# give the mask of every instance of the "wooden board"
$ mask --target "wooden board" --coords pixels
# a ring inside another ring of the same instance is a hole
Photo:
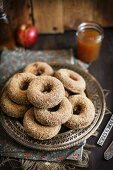
[[[92,8],[92,4],[91,0],[73,0],[67,1],[69,0],[63,0],[63,20],[64,28],[67,29],[76,29],[76,28],[81,22],[85,21],[89,21],[93,20],[92,15],[93,11]]]
[[[33,13],[35,21],[35,24],[40,33],[52,33],[61,32],[65,30],[74,29],[76,29],[78,25],[82,22],[87,21],[93,21],[98,23],[104,27],[113,26],[113,11],[112,9],[113,5],[113,1],[111,0],[106,1],[106,0],[101,1],[95,0],[91,1],[93,0],[58,0],[55,1],[51,0],[32,0],[33,4]]]
[[[14,31],[16,29],[18,25],[25,23],[29,24],[30,23],[35,24],[40,34],[41,33],[61,33],[65,31],[63,30],[76,29],[78,25],[82,22],[87,21],[93,21],[98,23],[104,27],[106,27],[113,26],[113,0],[105,0],[101,1],[97,0],[23,0],[7,0],[3,0],[9,19],[9,20]]]
[[[10,24],[13,30],[15,30],[19,25],[27,23],[29,24],[32,23],[32,19],[30,14],[31,10],[31,8],[29,0],[18,0],[20,1],[16,0],[4,0],[3,3],[4,1],[4,6],[6,13],[7,13]]]
[[[63,20],[62,11],[62,0],[34,0],[32,1],[33,3],[33,11],[35,24],[37,28],[40,31],[38,32],[45,33],[56,33],[63,32],[63,25],[62,18]]]
[[[92,17],[94,21],[98,23],[104,27],[108,27],[113,26],[113,0],[105,0],[101,1],[97,0],[94,0],[93,3],[93,17]]]

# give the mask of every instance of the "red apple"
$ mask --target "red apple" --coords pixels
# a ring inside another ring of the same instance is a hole
[[[33,45],[36,41],[38,37],[38,32],[35,26],[31,25],[22,24],[17,30],[17,40],[19,44],[25,47],[29,47]]]

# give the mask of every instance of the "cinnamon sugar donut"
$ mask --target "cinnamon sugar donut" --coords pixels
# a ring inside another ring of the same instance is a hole
[[[80,95],[75,95],[70,97],[69,96],[69,100],[71,103],[73,108],[73,112],[74,112],[72,116],[72,117],[64,124],[68,127],[72,129],[79,128],[84,128],[90,125],[94,118],[95,114],[95,108],[92,102],[91,101],[91,100],[84,96]],[[79,111],[79,114],[76,113]]]
[[[66,89],[72,92],[76,93],[80,93],[85,90],[86,86],[85,80],[84,80],[82,76],[75,72],[71,70],[67,69],[58,69],[60,70],[56,71],[55,76],[57,78],[61,81]]]
[[[8,97],[6,89],[3,91],[2,97],[1,95],[0,105],[3,112],[9,116],[17,118],[22,117],[23,117],[26,112],[29,108],[29,107],[25,105],[21,105],[17,104],[10,100],[10,98]]]
[[[53,75],[54,72],[51,66],[48,64],[44,62],[35,62],[31,64],[29,64],[29,65],[25,67],[24,72],[32,72],[30,73],[37,75],[35,76],[40,75]]]
[[[40,108],[51,108],[57,105],[61,102],[65,95],[65,91],[62,83],[57,79],[53,77],[49,76],[39,76],[30,83],[28,88],[27,91],[27,95],[28,99],[35,107]]]
[[[11,79],[7,87],[7,92],[10,99],[15,102],[15,103],[24,105],[25,104],[29,104],[29,102],[27,98],[26,92],[30,82],[34,79],[36,78],[36,76],[30,73],[19,73],[15,74],[12,78],[11,76]]]
[[[48,126],[57,126],[57,125],[65,123],[65,122],[71,118],[72,114],[72,106],[68,99],[66,97],[59,103],[60,104],[54,107],[55,108],[47,109],[40,109],[34,108],[35,117],[37,121],[43,125]]]
[[[29,136],[33,137],[33,138],[41,140],[50,139],[56,135],[57,135],[60,130],[61,126],[61,125],[56,126],[52,127],[44,126],[38,123],[35,119],[34,112],[33,113],[33,108],[32,108],[28,110],[25,114],[23,121],[23,125],[25,129],[25,130]]]

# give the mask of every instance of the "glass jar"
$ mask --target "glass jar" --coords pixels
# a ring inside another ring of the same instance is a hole
[[[77,38],[77,55],[78,59],[79,59],[84,62],[86,63],[90,63],[97,59],[97,58],[99,55],[100,50],[102,42],[103,36],[104,38],[104,33],[102,27],[96,23],[90,22],[86,22],[82,23],[78,26],[76,34]]]

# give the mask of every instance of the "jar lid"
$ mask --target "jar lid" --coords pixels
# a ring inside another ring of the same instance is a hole
[[[100,34],[98,37],[98,39],[99,41],[103,39],[104,37],[104,32],[102,27],[98,24],[94,22],[84,22],[80,24],[77,28],[76,36],[77,35],[78,37],[78,33],[84,31],[86,29],[93,29],[99,32]]]

